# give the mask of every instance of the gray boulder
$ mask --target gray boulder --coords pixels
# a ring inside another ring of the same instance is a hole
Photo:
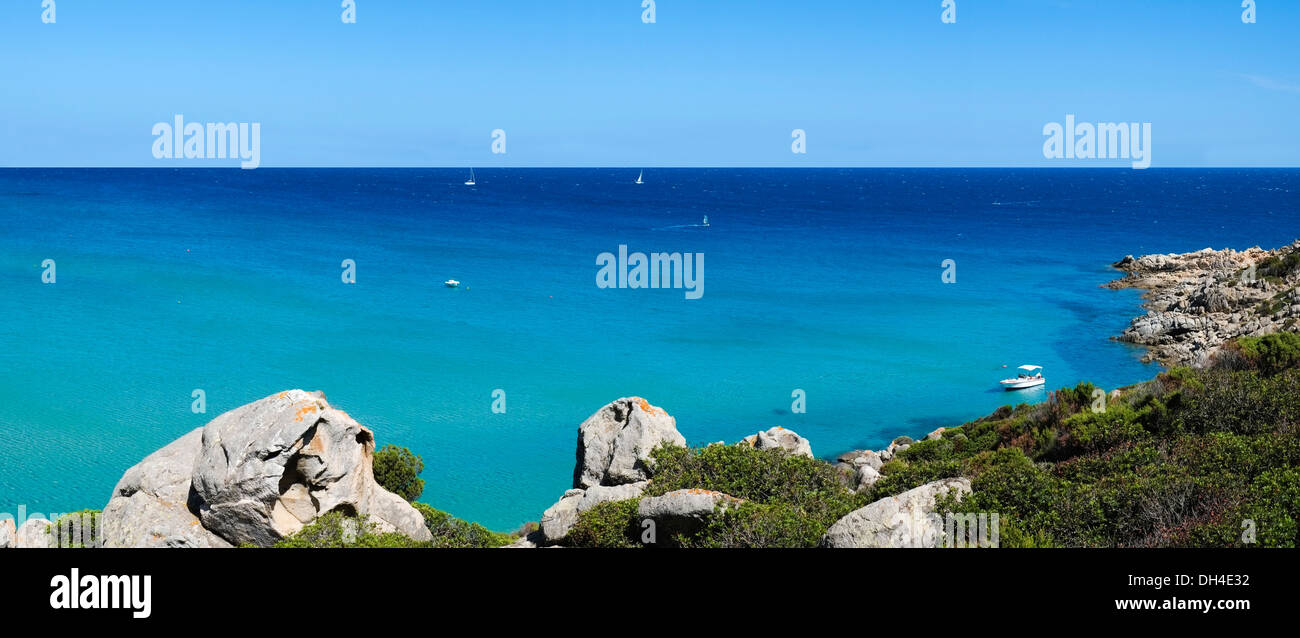
[[[50,548],[55,546],[55,539],[51,531],[51,521],[40,518],[32,518],[25,521],[21,526],[17,527],[14,537],[14,548]]]
[[[909,448],[911,444],[909,439],[906,440],[909,442],[904,442],[894,441],[884,450],[877,452],[877,456],[883,461],[888,461],[893,459],[896,454]]]
[[[884,462],[881,458],[880,454],[871,450],[855,450],[842,455],[837,459],[842,467],[847,470],[855,470],[863,466],[868,466],[875,470],[879,470],[882,466]]]
[[[571,489],[556,503],[544,512],[540,521],[540,530],[545,541],[553,544],[565,538],[577,521],[580,514],[604,502],[627,500],[639,497],[648,484],[648,480],[635,483],[615,486],[595,486],[585,489]]]
[[[958,498],[970,492],[970,481],[965,478],[953,478],[928,483],[895,496],[876,501],[845,516],[831,526],[821,541],[822,546],[837,548],[900,547],[936,547],[943,541],[944,521],[935,511],[935,498],[942,494],[955,493]]]
[[[758,449],[781,449],[792,455],[800,455],[813,458],[810,442],[793,431],[780,426],[776,426],[767,430],[744,438],[743,443]]]
[[[200,447],[192,475],[192,485],[199,499],[198,512],[201,525],[230,543],[266,546],[300,530],[323,514],[334,511],[367,516],[383,531],[397,531],[416,540],[432,540],[421,514],[402,498],[385,490],[374,480],[372,465],[375,440],[371,431],[328,403],[323,394],[292,390],[273,395],[218,416],[202,429]]]
[[[17,531],[13,520],[8,518],[0,519],[0,549],[15,547]]]
[[[856,491],[861,492],[873,486],[882,476],[878,470],[869,465],[864,464],[858,467],[855,477],[856,479]]]
[[[100,519],[103,544],[107,547],[130,548],[185,547],[193,548],[230,547],[229,543],[203,527],[197,514],[201,500],[191,488],[191,477],[200,448],[202,428],[197,428],[148,456],[138,464],[127,470],[114,489],[113,494]]]
[[[687,523],[701,523],[721,510],[739,506],[744,500],[720,492],[701,489],[683,489],[669,492],[661,496],[644,498],[640,502],[638,508],[638,516],[652,519],[660,523],[678,524]]]
[[[663,442],[685,447],[685,438],[676,430],[675,418],[639,397],[625,397],[604,406],[579,426],[576,462],[573,487],[583,489],[595,486],[609,486],[635,483],[649,479],[653,472],[650,452]]]

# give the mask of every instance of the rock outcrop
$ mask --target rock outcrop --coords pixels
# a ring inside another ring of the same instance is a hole
[[[201,501],[191,488],[191,478],[200,449],[203,428],[198,428],[151,454],[126,472],[113,490],[113,494],[100,519],[104,546],[122,548],[173,547],[205,548],[212,547],[230,547],[229,543],[203,527],[197,514]]]
[[[709,518],[722,510],[739,506],[744,501],[721,492],[701,489],[682,489],[669,492],[660,496],[643,498],[638,504],[638,515],[671,526],[692,526],[704,523]]]
[[[544,542],[553,543],[563,540],[576,523],[580,514],[604,502],[627,500],[639,497],[650,482],[641,481],[636,483],[614,486],[593,486],[586,489],[571,489],[556,503],[544,512],[540,521],[540,529]]]
[[[813,458],[810,442],[793,431],[777,426],[744,438],[742,444],[748,445],[757,449],[781,449],[792,455],[800,455]]]
[[[669,443],[685,447],[685,438],[677,431],[675,419],[661,409],[651,405],[641,397],[625,397],[606,405],[582,423],[579,428],[573,488],[584,489],[594,486],[609,486],[635,483],[649,479],[653,473],[650,452],[661,443]]]
[[[877,481],[881,478],[880,469],[884,462],[879,452],[868,450],[855,450],[838,456],[836,465],[850,480],[855,490],[860,492],[871,487]]]
[[[607,404],[579,425],[573,487],[542,515],[539,532],[533,539],[514,543],[513,547],[529,547],[555,544],[566,538],[580,514],[602,503],[638,498],[646,488],[653,473],[653,460],[650,455],[654,448],[663,443],[685,446],[685,438],[677,431],[675,418],[639,397],[625,397]]]
[[[892,460],[896,454],[907,449],[913,444],[913,440],[909,437],[903,436],[896,439],[885,449],[876,453],[881,460],[886,462]]]
[[[932,482],[894,496],[876,501],[845,516],[831,526],[822,540],[822,546],[836,548],[903,547],[936,547],[943,541],[944,521],[935,511],[935,500],[940,495],[954,493],[958,499],[971,491],[970,479],[954,478]]]
[[[396,531],[417,540],[433,539],[420,513],[406,501],[380,487],[373,477],[373,433],[342,411],[331,407],[322,394],[291,390],[231,410],[150,455],[123,475],[101,517],[104,544],[108,547],[227,547],[246,544],[267,546],[299,530],[325,513],[337,511],[366,516],[384,532]]]
[[[1295,331],[1300,320],[1300,267],[1300,240],[1289,246],[1270,251],[1255,247],[1242,251],[1204,249],[1193,253],[1126,257],[1112,266],[1127,273],[1123,278],[1105,285],[1112,289],[1137,288],[1146,290],[1143,297],[1147,314],[1133,319],[1129,327],[1116,339],[1149,347],[1145,360],[1171,365],[1203,365],[1226,341],[1243,336],[1260,336],[1284,330]]]
[[[51,548],[55,546],[55,538],[51,531],[51,521],[40,518],[32,518],[27,520],[15,530],[13,547],[18,548]]]
[[[198,515],[203,527],[234,544],[268,545],[303,528],[321,515],[335,510],[366,516],[384,532],[397,531],[416,540],[432,540],[422,515],[402,498],[385,490],[374,479],[372,465],[374,446],[373,433],[341,410],[331,407],[322,394],[291,389],[222,414],[203,428],[199,453],[192,475],[193,488],[200,499]]]
[[[16,538],[17,532],[13,519],[0,519],[0,549],[11,548],[16,544]]]

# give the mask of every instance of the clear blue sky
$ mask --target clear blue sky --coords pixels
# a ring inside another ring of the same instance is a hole
[[[340,0],[57,0],[57,24],[42,25],[40,0],[0,0],[0,166],[181,166],[151,157],[151,126],[178,113],[199,122],[261,122],[262,166],[1062,166],[1042,158],[1043,125],[1072,113],[1081,121],[1152,122],[1155,166],[1299,166],[1300,151],[1300,1],[1258,0],[1258,23],[1242,24],[1240,0],[957,0],[957,24],[942,24],[940,0],[657,0],[657,24],[642,24],[640,0],[357,0],[358,23],[342,24]],[[499,127],[508,133],[508,154],[490,154],[490,132]],[[808,154],[790,153],[791,129],[807,130]]]

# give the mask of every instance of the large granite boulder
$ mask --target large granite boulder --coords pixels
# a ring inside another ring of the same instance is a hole
[[[586,489],[571,489],[556,503],[544,512],[540,521],[540,529],[544,540],[549,543],[554,543],[564,539],[577,521],[579,515],[601,503],[633,499],[639,497],[649,483],[645,480],[635,483],[613,486],[593,486]]]
[[[198,498],[198,513],[202,526],[230,543],[266,546],[300,530],[319,516],[332,511],[368,516],[383,531],[396,531],[418,540],[432,540],[421,514],[402,498],[385,490],[374,480],[372,466],[375,439],[371,431],[328,403],[323,394],[292,390],[273,395],[218,416],[202,429],[199,452],[192,473],[192,486]]]
[[[15,547],[16,539],[16,535],[17,531],[13,520],[8,518],[0,519],[0,549]]]
[[[583,489],[595,486],[611,486],[635,483],[649,479],[653,472],[650,452],[663,442],[685,447],[685,438],[676,430],[675,418],[639,397],[626,397],[617,400],[605,406],[583,422],[579,427],[573,488]]]
[[[197,514],[201,500],[191,487],[191,477],[200,449],[202,428],[197,428],[148,456],[138,464],[127,470],[114,489],[113,494],[101,517],[102,540],[105,547],[130,548],[180,547],[200,548],[232,546],[227,542],[203,527]]]
[[[739,506],[743,500],[721,492],[701,489],[682,489],[669,492],[661,496],[644,498],[639,502],[638,515],[660,523],[679,524],[695,524],[702,523],[723,510]]]
[[[897,547],[937,547],[943,540],[945,521],[935,511],[935,500],[940,495],[952,493],[958,498],[970,492],[970,480],[965,478],[952,478],[929,483],[897,495],[876,501],[845,516],[831,526],[821,541],[822,546],[838,548]]]
[[[780,426],[776,426],[767,430],[744,438],[742,443],[758,449],[780,449],[792,455],[800,455],[813,458],[810,442],[793,431]]]
[[[55,538],[51,531],[51,521],[41,518],[30,518],[16,529],[13,546],[17,548],[51,548],[55,546]]]

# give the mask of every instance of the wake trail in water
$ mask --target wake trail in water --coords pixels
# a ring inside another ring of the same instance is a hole
[[[651,231],[661,231],[678,230],[700,228],[708,228],[709,226],[698,224],[683,224],[660,227],[652,228]]]

